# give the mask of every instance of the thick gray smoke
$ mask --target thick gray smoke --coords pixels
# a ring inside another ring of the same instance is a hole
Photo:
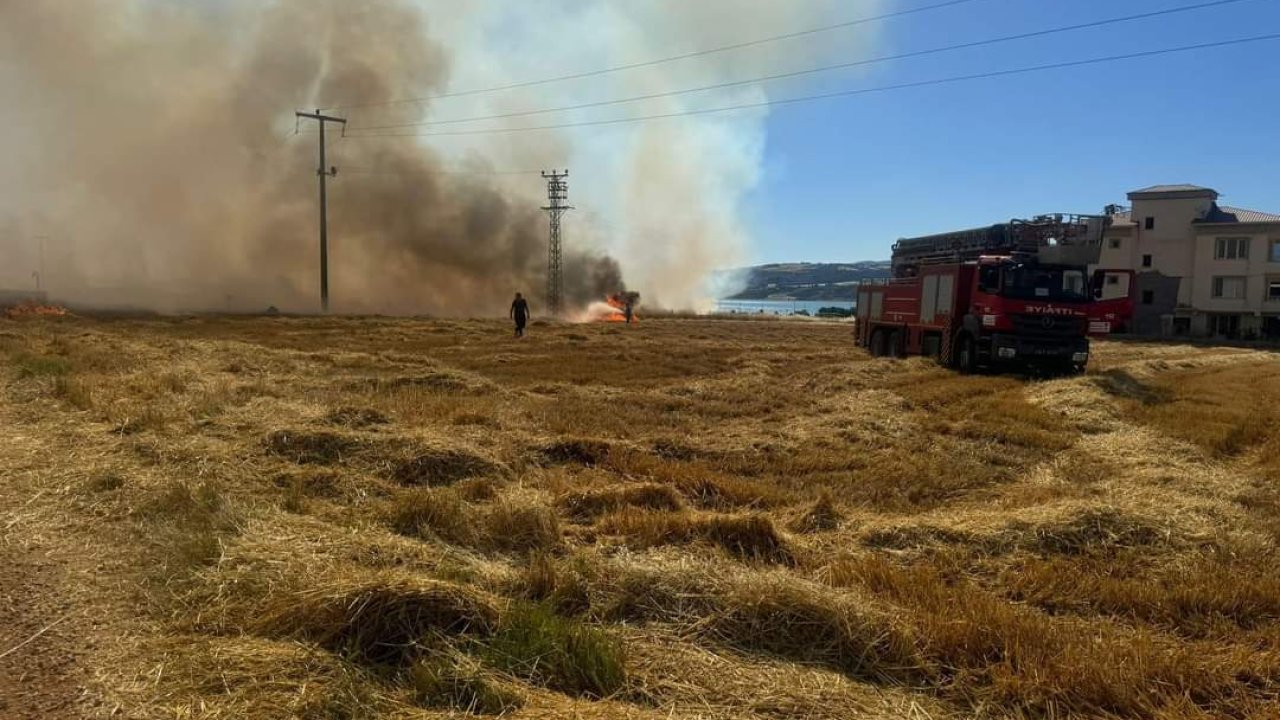
[[[197,2],[150,0],[0,0],[0,152],[0,287],[29,287],[43,265],[43,283],[57,298],[171,309],[316,309],[318,253],[315,123],[304,123],[296,136],[292,109],[413,97],[630,61],[874,10],[875,0],[857,6],[825,0],[798,9],[789,3],[747,2],[756,12],[733,12],[740,2],[539,3],[309,0],[233,0]],[[685,307],[698,301],[711,268],[739,263],[750,234],[739,221],[740,203],[759,176],[763,141],[763,113],[587,132],[565,131],[442,138],[331,138],[329,163],[340,167],[330,186],[330,269],[335,310],[349,312],[472,314],[502,312],[514,291],[541,298],[546,258],[546,223],[540,178],[487,173],[572,166],[571,201],[581,208],[567,221],[566,290],[581,305],[622,287],[621,269],[647,299]],[[671,89],[756,71],[779,57],[770,50],[742,59],[714,57],[685,65],[675,74],[659,68],[562,88],[349,111],[353,128],[402,119],[447,118]],[[616,112],[658,112],[698,105],[698,98],[680,98]],[[833,48],[811,43],[787,60],[794,66]],[[506,127],[578,118],[548,116],[504,121]],[[719,101],[765,97],[763,88],[747,88]]]

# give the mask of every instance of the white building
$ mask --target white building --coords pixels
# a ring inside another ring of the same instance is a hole
[[[1165,185],[1146,188],[1127,194],[1133,208],[1115,215],[1099,251],[1097,267],[1109,269],[1133,269],[1136,274],[1134,333],[1280,339],[1280,215],[1217,205],[1218,193],[1212,189],[1191,185]]]

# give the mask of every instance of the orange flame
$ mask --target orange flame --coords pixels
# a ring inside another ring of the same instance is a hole
[[[59,306],[47,305],[31,302],[28,302],[10,307],[5,310],[5,316],[10,319],[16,319],[21,317],[42,316],[65,316],[69,314],[67,309]]]
[[[605,302],[612,311],[603,313],[594,319],[600,322],[621,323],[626,322],[626,300],[618,294],[614,294],[606,297]],[[631,321],[634,323],[639,321],[639,317],[635,314],[633,306]]]

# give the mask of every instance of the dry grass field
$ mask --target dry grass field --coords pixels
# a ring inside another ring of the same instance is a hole
[[[1099,342],[1088,375],[1052,380],[957,375],[920,360],[868,359],[843,323],[649,318],[639,326],[535,324],[524,341],[511,340],[505,323],[474,321],[196,317],[176,319],[32,318],[0,322],[0,717],[245,718],[424,718],[486,713],[532,718],[1277,718],[1280,710],[1280,357],[1260,351]]]

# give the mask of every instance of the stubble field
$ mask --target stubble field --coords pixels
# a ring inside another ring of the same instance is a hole
[[[532,718],[913,718],[1012,717],[1275,718],[1280,695],[1280,358],[1265,351],[1099,342],[1087,376],[1044,381],[954,374],[922,360],[872,360],[853,346],[847,323],[648,318],[638,326],[535,324],[520,342],[498,321],[210,317],[171,319],[0,319],[0,717],[255,718],[408,718],[493,713]]]

